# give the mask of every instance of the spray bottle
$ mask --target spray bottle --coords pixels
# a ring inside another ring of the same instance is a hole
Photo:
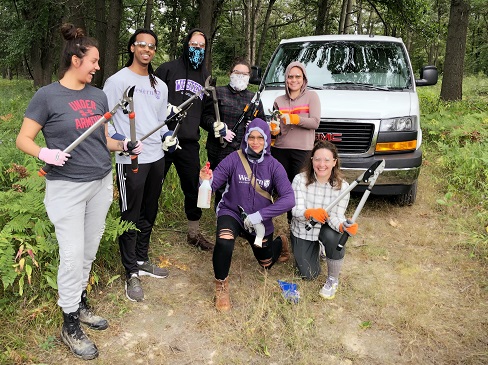
[[[198,193],[197,207],[202,208],[210,208],[211,198],[212,189],[209,180],[208,181],[207,179],[202,181],[202,183],[199,188]],[[210,163],[208,161],[205,166],[205,169],[208,174],[208,172],[210,167]]]

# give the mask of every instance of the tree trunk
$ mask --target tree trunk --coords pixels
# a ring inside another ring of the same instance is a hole
[[[353,33],[352,24],[352,16],[353,0],[347,0],[347,4],[345,17],[344,24],[344,34]]]
[[[152,14],[154,2],[153,0],[147,0],[145,15],[144,22],[144,28],[147,29],[151,29],[152,18]]]
[[[68,16],[67,22],[71,23],[77,27],[83,29],[88,35],[91,30],[87,29],[87,25],[85,21],[86,13],[86,7],[84,1],[74,0],[69,0],[66,4],[68,8],[69,18]]]
[[[316,35],[320,35],[325,34],[325,25],[326,17],[328,10],[328,0],[319,0],[318,3],[317,19],[316,22],[314,34]]]
[[[106,0],[97,0],[95,4],[95,16],[96,22],[95,29],[95,33],[94,37],[98,40],[99,46],[99,53],[101,58],[106,59],[107,26],[106,17]],[[105,65],[100,65],[101,69],[96,73],[92,82],[92,85],[99,87],[103,87],[104,75],[106,72]]]
[[[338,34],[345,34],[345,22],[346,14],[347,10],[348,0],[342,0],[341,12],[340,16],[339,25]]]
[[[118,62],[119,58],[118,51],[118,41],[120,30],[122,11],[122,0],[111,0],[109,12],[110,16],[107,17],[107,26],[106,47],[104,59],[104,81],[113,74],[118,71]],[[126,45],[123,45],[123,51],[126,52]],[[124,64],[126,60],[122,60],[122,64]]]
[[[59,36],[59,27],[61,23],[62,17],[57,9],[57,5],[50,2],[45,2],[37,1],[30,4],[26,4],[26,7],[22,9],[22,14],[25,20],[34,25],[36,20],[38,20],[40,11],[47,12],[47,17],[44,19],[47,26],[37,29],[36,36],[32,41],[29,53],[29,59],[31,63],[31,69],[35,87],[37,88],[51,83],[52,81],[54,58],[60,54],[52,51],[56,48],[55,38]]]
[[[362,0],[359,0],[358,5],[357,14],[357,34],[361,35],[363,32],[362,30],[363,26],[362,5]]]
[[[199,0],[199,19],[200,27],[207,36],[209,43],[206,48],[205,53],[206,66],[210,73],[212,72],[212,46],[217,26],[217,20],[221,13],[224,0]]]
[[[266,43],[267,35],[270,19],[272,8],[276,2],[276,0],[269,0],[268,6],[267,8],[260,39],[257,51],[257,55],[253,63],[252,64],[260,65],[261,63],[265,45]]]
[[[243,0],[243,6],[244,10],[243,14],[244,22],[244,46],[245,52],[248,57],[250,62],[252,63],[251,56],[251,0]]]
[[[446,51],[443,77],[440,98],[447,101],[462,100],[462,88],[464,61],[466,46],[466,40],[469,18],[469,4],[467,0],[451,0],[450,14],[446,44]]]

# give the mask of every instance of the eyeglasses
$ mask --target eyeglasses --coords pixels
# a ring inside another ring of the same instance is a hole
[[[294,79],[300,80],[303,76],[304,75],[300,75],[299,74],[295,75],[288,75],[288,77],[287,78],[291,80]]]
[[[156,45],[152,43],[148,43],[144,41],[137,41],[133,43],[136,47],[137,46],[141,48],[145,48],[147,47],[151,50],[156,50]]]
[[[203,42],[190,41],[188,46],[195,47],[205,48],[206,44]]]
[[[264,137],[262,136],[249,136],[248,139],[248,141],[251,141],[264,142]]]
[[[311,157],[312,161],[316,163],[320,163],[324,162],[326,163],[330,163],[336,160],[336,159],[323,158]]]
[[[243,75],[248,76],[251,74],[248,72],[244,72],[236,70],[233,70],[232,73],[236,75]]]

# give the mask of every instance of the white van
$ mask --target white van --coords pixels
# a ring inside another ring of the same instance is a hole
[[[261,83],[261,99],[266,114],[270,114],[276,97],[283,94],[285,85],[284,72],[289,62],[300,61],[307,67],[308,87],[318,93],[321,103],[321,120],[315,138],[329,140],[337,145],[341,158],[341,165],[349,182],[355,179],[375,162],[384,159],[387,165],[371,192],[378,195],[395,195],[400,205],[412,205],[416,199],[417,182],[422,161],[422,134],[420,126],[419,105],[416,86],[433,85],[437,82],[437,69],[433,66],[423,67],[420,74],[421,79],[415,80],[410,60],[405,46],[400,38],[381,36],[353,35],[323,35],[282,40],[271,58],[262,78],[259,68],[254,67],[251,83]],[[358,185],[355,190],[365,191],[366,185]]]

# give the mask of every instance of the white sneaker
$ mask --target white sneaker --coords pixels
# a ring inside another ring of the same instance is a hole
[[[325,299],[333,299],[338,288],[338,279],[332,277],[328,277],[326,282],[319,292],[319,295]]]

